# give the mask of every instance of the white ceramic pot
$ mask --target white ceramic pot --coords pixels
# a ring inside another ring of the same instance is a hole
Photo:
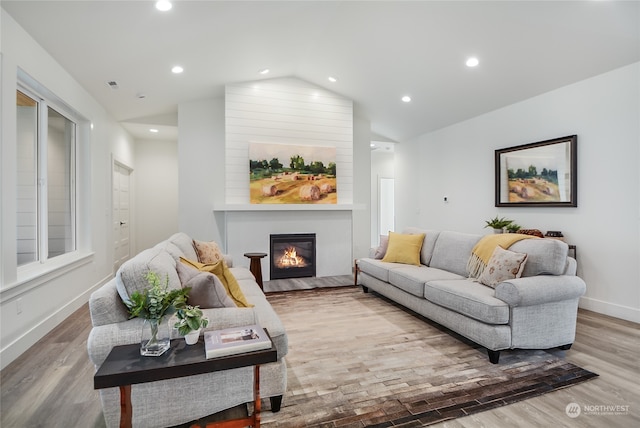
[[[185,337],[185,340],[188,345],[192,345],[196,343],[198,341],[200,333],[200,329],[188,333]]]

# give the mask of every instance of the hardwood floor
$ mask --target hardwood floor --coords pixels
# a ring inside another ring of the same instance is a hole
[[[496,409],[442,423],[434,426],[451,428],[466,427],[546,427],[550,426],[585,427],[621,427],[640,426],[640,325],[587,311],[579,310],[576,342],[566,354],[566,359],[588,370],[598,373],[599,377],[582,384]],[[87,338],[91,328],[88,306],[84,305],[32,348],[0,372],[0,424],[3,428],[16,427],[104,427],[99,396],[93,388],[94,369],[88,358],[86,348]],[[576,403],[584,409],[578,418],[558,418],[550,415],[563,414],[570,403]],[[604,414],[608,410],[601,406],[629,406],[623,414]]]

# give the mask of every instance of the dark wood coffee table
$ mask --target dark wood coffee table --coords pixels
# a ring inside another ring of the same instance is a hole
[[[277,361],[277,352],[273,342],[270,349],[262,350],[215,358],[206,359],[203,337],[195,345],[186,345],[184,339],[172,340],[170,349],[161,356],[157,357],[140,356],[140,344],[117,346],[113,348],[94,376],[94,389],[99,389],[115,387],[120,387],[121,414],[120,427],[131,427],[133,411],[131,401],[131,385],[194,375],[249,366],[254,366],[254,413],[248,417],[220,422],[207,423],[206,428],[219,427],[241,427],[248,426],[259,428],[260,421],[259,366],[263,364]],[[194,427],[200,426],[195,423]]]

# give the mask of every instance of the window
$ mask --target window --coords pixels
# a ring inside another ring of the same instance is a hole
[[[22,266],[37,262],[43,263],[47,260],[76,250],[76,122],[70,119],[71,115],[48,100],[25,87],[20,87],[17,94],[17,265]]]

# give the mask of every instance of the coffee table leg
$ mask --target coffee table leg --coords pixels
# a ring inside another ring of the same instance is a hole
[[[132,414],[131,391],[131,385],[119,386],[120,390],[120,401],[121,409],[120,428],[132,428]]]

